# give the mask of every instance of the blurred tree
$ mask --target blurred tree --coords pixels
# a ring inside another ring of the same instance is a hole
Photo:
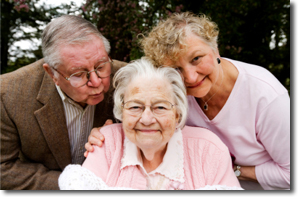
[[[143,54],[137,42],[137,34],[149,31],[159,20],[167,17],[170,13],[177,12],[190,11],[197,14],[201,13],[205,14],[218,24],[220,30],[219,41],[219,49],[221,56],[230,58],[262,66],[268,69],[289,89],[290,87],[289,79],[290,67],[290,25],[289,21],[290,15],[289,11],[290,7],[288,0],[279,0],[275,1],[269,0],[260,1],[256,0],[243,0],[239,1],[225,0],[212,1],[208,0],[189,1],[183,0],[88,0],[83,7],[85,18],[95,23],[104,36],[108,38],[111,43],[112,48],[111,57],[121,60],[127,61],[141,57]]]
[[[16,61],[8,60],[12,55],[7,51],[13,42],[26,38],[40,38],[42,27],[41,25],[53,18],[62,14],[75,13],[76,10],[86,19],[90,21],[97,26],[100,31],[111,42],[111,54],[112,58],[129,62],[128,61],[139,58],[143,55],[138,43],[138,34],[142,33],[146,33],[162,19],[174,12],[190,11],[197,14],[201,13],[205,14],[218,24],[220,30],[219,41],[219,50],[221,56],[259,65],[269,69],[289,90],[290,86],[290,5],[289,0],[279,0],[275,1],[269,0],[242,0],[238,1],[226,0],[211,1],[207,0],[188,1],[184,0],[87,0],[80,9],[71,4],[49,9],[45,4],[37,8],[36,3],[40,0],[1,0],[1,6],[2,10],[1,21],[1,63],[2,67],[1,72],[9,71],[19,67],[27,62],[31,62],[42,57],[41,51],[37,48],[34,53],[35,57],[31,59],[26,56],[19,57]],[[23,28],[28,26],[33,27],[37,30],[33,33],[26,33]],[[18,32],[23,32],[20,37],[16,36]],[[8,69],[4,64],[8,63]]]
[[[23,40],[29,40],[33,41],[41,38],[41,34],[43,29],[48,22],[53,18],[67,13],[74,12],[74,4],[58,6],[59,7],[50,7],[44,3],[42,4],[38,2],[41,0],[1,0],[1,74],[12,71],[16,69],[32,62],[41,58],[42,58],[41,46],[39,46],[35,49],[31,49],[23,50],[19,48],[14,50],[10,50],[10,48],[15,42]]]
[[[126,61],[129,61],[135,59],[140,58],[143,54],[138,45],[137,36],[140,33],[151,30],[152,26],[157,24],[156,23],[161,19],[166,17],[168,13],[175,12],[175,11],[180,12],[180,5],[177,4],[177,0],[126,0],[87,0],[85,5],[82,6],[84,17],[96,24],[101,33],[111,42],[111,56],[115,59]]]
[[[184,5],[183,11],[190,11],[197,14],[202,13],[210,17],[213,21],[217,23],[220,31],[219,38],[219,50],[221,56],[259,65],[268,69],[275,75],[288,90],[290,89],[290,5],[290,1],[286,0],[265,0],[261,1],[255,0],[243,0],[239,1],[225,0],[212,1],[206,0],[190,1],[180,0],[180,4]]]

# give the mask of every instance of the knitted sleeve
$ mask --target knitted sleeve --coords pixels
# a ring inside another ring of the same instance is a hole
[[[219,145],[218,148],[214,145],[210,145],[208,153],[207,158],[206,172],[211,176],[207,176],[207,180],[209,185],[225,185],[231,187],[240,187],[239,181],[236,177],[232,168],[232,163],[229,151],[228,151],[227,147],[222,148],[221,149]]]
[[[186,126],[183,130],[184,144],[185,152],[185,173],[187,181],[186,185],[191,188],[201,188],[207,185],[213,186],[218,185],[226,186],[231,187],[240,187],[239,181],[236,177],[232,168],[232,163],[229,151],[223,142],[213,133],[207,129],[196,127],[188,127]]]
[[[115,184],[118,177],[119,170],[120,168],[114,164],[121,160],[122,153],[121,155],[122,149],[122,135],[120,130],[121,126],[120,124],[115,124],[113,125],[105,126],[99,131],[104,135],[105,139],[104,143],[103,143],[102,147],[94,146],[94,151],[89,153],[87,157],[82,166],[86,168],[102,179],[106,183],[111,186]],[[114,180],[108,180],[108,176],[109,177]]]
[[[244,190],[240,187],[234,186],[232,187],[224,185],[206,185],[205,187],[199,188],[195,190]]]

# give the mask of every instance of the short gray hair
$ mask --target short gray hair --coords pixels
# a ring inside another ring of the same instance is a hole
[[[133,80],[140,77],[155,78],[160,78],[167,81],[171,85],[173,97],[176,105],[176,110],[180,117],[177,128],[183,128],[185,124],[187,116],[188,106],[186,95],[186,90],[180,74],[174,69],[169,67],[161,67],[157,68],[153,65],[151,60],[145,57],[140,59],[133,62],[118,70],[113,79],[113,87],[115,88],[114,97],[114,108],[113,110],[115,118],[122,121],[122,104],[124,101],[124,97],[127,87],[131,82]]]
[[[58,65],[62,64],[58,49],[60,45],[77,44],[83,43],[92,40],[91,36],[95,36],[102,40],[107,54],[109,54],[110,50],[110,44],[108,40],[104,37],[92,23],[80,17],[72,15],[64,15],[51,21],[46,27],[43,32],[42,37],[42,49],[45,62],[52,67],[56,67]]]

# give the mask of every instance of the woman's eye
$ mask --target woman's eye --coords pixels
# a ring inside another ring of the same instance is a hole
[[[198,61],[200,58],[200,56],[195,57],[192,61],[193,62]]]
[[[153,110],[157,112],[162,112],[168,110],[166,106],[156,106],[152,108],[154,109]]]
[[[183,72],[180,70],[183,70],[179,67],[175,68],[176,71],[180,73]]]
[[[128,109],[130,110],[141,110],[143,108],[140,106],[133,106]]]
[[[157,106],[155,107],[154,108],[154,109],[159,110],[163,110],[167,109],[163,106]]]

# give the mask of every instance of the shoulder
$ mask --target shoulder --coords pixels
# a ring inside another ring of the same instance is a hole
[[[1,75],[1,80],[3,79],[5,80],[9,78],[15,78],[25,76],[29,76],[36,72],[36,73],[43,72],[44,72],[43,65],[45,60],[41,59],[35,62],[20,68],[14,71]]]
[[[123,133],[122,123],[114,123],[114,124],[103,126],[100,130],[100,132],[104,135],[110,136],[111,135],[119,135]]]
[[[1,84],[1,92],[2,94],[6,92],[7,90],[11,94],[14,92],[13,88],[17,87],[17,88],[21,87],[23,88],[29,86],[36,85],[40,85],[42,81],[45,74],[45,70],[43,68],[44,61],[45,60],[41,59],[29,65],[20,68],[12,72],[11,72],[1,75],[1,80],[0,78]]]
[[[100,131],[103,135],[105,137],[105,141],[106,145],[111,144],[115,144],[117,142],[122,142],[124,139],[124,134],[122,126],[122,123],[116,123],[114,124],[105,126],[100,129]]]
[[[106,162],[110,164],[115,160],[116,160],[116,157],[120,157],[120,160],[123,152],[124,133],[123,132],[122,125],[123,124],[119,123],[118,124],[114,124],[105,126],[100,129],[100,131],[103,135],[105,139],[103,145],[103,147],[94,146],[95,148],[94,152],[93,152],[95,157],[99,157],[103,152],[105,154],[105,158],[102,159],[106,161]]]
[[[255,87],[255,89],[259,88],[260,90],[265,89],[263,90],[268,90],[268,94],[272,92],[277,95],[280,95],[287,92],[286,88],[285,88],[273,74],[265,68],[254,64],[252,64],[225,58],[229,61],[237,68],[241,76],[245,79],[245,83],[250,87]]]
[[[121,68],[127,65],[128,63],[122,61],[114,60],[114,58],[112,63],[113,69],[114,73],[115,72],[119,70]]]
[[[206,128],[198,127],[186,126],[182,129],[182,133],[184,142],[191,143],[203,144],[205,143],[211,147],[217,149],[221,151],[228,151],[228,149],[226,145],[222,142],[218,136],[208,129]]]

